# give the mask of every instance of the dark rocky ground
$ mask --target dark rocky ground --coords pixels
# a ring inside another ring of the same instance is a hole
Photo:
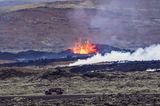
[[[3,106],[9,105],[20,106],[25,104],[29,106],[76,106],[105,106],[103,105],[110,106],[127,106],[125,105],[136,106],[146,105],[153,106],[160,106],[160,74],[159,72],[133,71],[135,72],[117,72],[119,71],[111,72],[105,72],[87,73],[77,74],[79,73],[71,73],[69,68],[61,71],[56,69],[41,70],[39,69],[31,70],[29,71],[24,69],[18,68],[2,68],[0,75],[4,76],[0,80],[0,105]],[[72,98],[70,97],[57,99],[54,97],[43,97],[45,91],[50,88],[54,88],[59,87],[65,90],[64,95],[96,95],[91,97],[82,97],[76,98],[78,97]],[[8,95],[12,95],[13,96],[17,95],[19,97],[3,98]],[[29,96],[41,96],[37,98]],[[20,95],[28,97],[21,97]]]
[[[0,101],[1,106],[20,106],[26,104],[24,105],[31,106],[159,106],[160,104],[160,94],[140,94],[136,93],[134,94],[114,94],[106,95],[104,94],[100,96],[96,96],[89,98],[78,98],[72,99],[74,98],[56,99],[51,99],[51,98],[47,100],[42,98],[37,99],[33,98],[28,99],[26,98],[17,97],[9,99],[0,99],[1,103]]]

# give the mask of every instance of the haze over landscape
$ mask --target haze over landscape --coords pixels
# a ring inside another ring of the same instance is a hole
[[[160,6],[159,8],[160,2],[159,0],[145,1],[147,0],[137,0],[133,1],[123,0],[122,1],[116,0],[100,0],[80,0],[80,2],[76,2],[73,0],[72,2],[68,2],[68,6],[62,3],[63,4],[45,3],[41,2],[41,3],[22,5],[18,2],[27,2],[24,0],[20,1],[16,0],[11,2],[17,2],[18,6],[11,6],[4,9],[0,8],[2,14],[0,14],[0,44],[1,46],[0,51],[15,51],[32,49],[35,50],[55,51],[60,51],[70,47],[78,39],[89,39],[95,43],[102,44],[106,44],[120,48],[135,49],[139,47],[145,47],[150,45],[159,43],[159,37],[160,32],[159,28],[160,24]],[[39,0],[35,0],[35,2],[39,2]],[[84,6],[84,9],[80,8]],[[2,5],[3,0],[0,4]]]

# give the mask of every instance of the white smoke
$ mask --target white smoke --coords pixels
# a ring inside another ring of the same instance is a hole
[[[152,45],[143,49],[144,48],[140,48],[136,50],[136,51],[132,53],[128,52],[122,53],[123,52],[112,51],[111,53],[107,53],[104,55],[99,54],[99,53],[90,58],[83,60],[79,60],[76,62],[69,65],[70,66],[75,66],[79,65],[92,64],[101,62],[105,62],[109,61],[107,62],[116,61],[145,61],[156,60],[160,60],[160,44],[156,45]]]

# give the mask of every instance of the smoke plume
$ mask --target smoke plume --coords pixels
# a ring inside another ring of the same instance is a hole
[[[80,3],[78,7],[85,7],[79,9],[75,8],[75,11],[70,13],[68,16],[71,17],[72,23],[76,23],[76,27],[79,27],[78,31],[80,32],[77,36],[82,38],[86,37],[90,40],[97,44],[106,44],[114,46],[121,48],[126,48],[135,50],[139,47],[143,47],[154,44],[158,43],[160,38],[159,33],[159,25],[160,9],[160,0],[80,0],[84,2]],[[98,35],[98,40],[97,38]]]
[[[152,45],[148,47],[144,48],[140,48],[136,50],[136,51],[132,53],[128,52],[122,53],[123,52],[112,51],[111,53],[107,53],[104,55],[99,54],[99,53],[90,58],[83,60],[79,60],[76,62],[69,65],[70,66],[75,66],[79,65],[92,64],[102,62],[120,61],[147,61],[156,60],[160,60],[160,44],[156,45]]]

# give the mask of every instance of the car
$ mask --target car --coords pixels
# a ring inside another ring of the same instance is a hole
[[[46,92],[45,90],[45,95],[54,95],[54,94],[58,95],[62,95],[64,92],[65,91],[61,88],[52,88],[48,89]]]

